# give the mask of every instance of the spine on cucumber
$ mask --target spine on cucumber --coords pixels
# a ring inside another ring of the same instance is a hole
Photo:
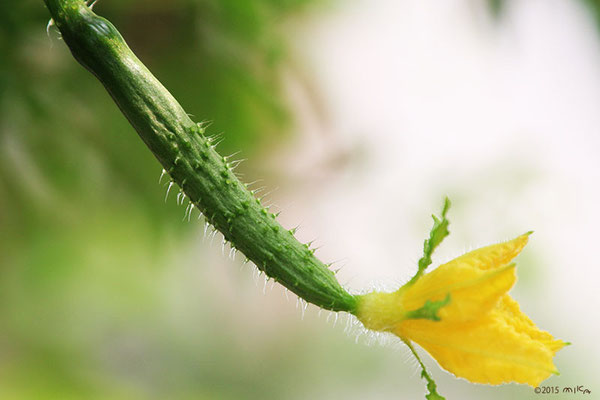
[[[210,139],[204,136],[202,127],[192,121],[175,99],[131,51],[116,28],[107,20],[97,15],[81,0],[44,0],[58,29],[77,61],[96,76],[106,88],[120,109],[167,172],[205,217],[234,247],[240,251],[268,276],[280,283],[305,300],[325,309],[352,312],[356,310],[356,297],[349,294],[337,281],[332,271],[314,256],[314,250],[296,240],[292,232],[285,229],[276,221],[276,215],[270,213],[233,173],[227,159],[216,152]]]

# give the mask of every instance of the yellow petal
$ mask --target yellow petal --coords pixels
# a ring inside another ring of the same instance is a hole
[[[515,266],[512,264],[496,270],[484,271],[460,265],[456,265],[451,268],[445,269],[432,277],[436,279],[455,281],[449,285],[432,291],[425,285],[415,288],[409,288],[402,299],[402,307],[406,310],[413,310],[422,307],[426,300],[437,301],[442,300],[450,292],[451,299],[449,304],[441,308],[438,314],[443,321],[464,322],[478,319],[495,307],[500,297],[506,294],[516,281]],[[432,280],[433,285],[438,283]]]
[[[512,240],[480,248],[465,254],[444,265],[449,265],[466,263],[475,268],[486,270],[496,268],[508,264],[512,259],[518,255],[527,243],[531,231]]]
[[[507,295],[500,299],[497,306],[478,320],[467,322],[438,322],[427,320],[406,320],[397,325],[394,333],[403,338],[416,342],[438,361],[442,367],[455,375],[476,383],[499,384],[509,382],[517,382],[536,386],[556,371],[552,359],[557,350],[563,347],[564,343],[553,338],[549,333],[539,330],[528,317],[519,310],[518,304]]]
[[[554,355],[559,350],[565,346],[565,342],[554,339],[550,333],[540,330],[537,327],[529,317],[521,311],[518,303],[508,295],[504,295],[501,300],[498,306],[502,311],[503,316],[507,319],[510,320],[512,325],[517,332],[526,334],[532,338],[545,344],[548,348],[552,350]]]
[[[401,289],[403,293],[401,307],[408,311],[418,309],[424,305],[427,300],[436,301],[444,299],[449,292],[451,296],[451,303],[440,310],[439,315],[443,320],[462,321],[477,319],[494,307],[501,296],[508,292],[516,280],[514,265],[505,265],[520,252],[527,242],[528,238],[527,234],[508,242],[492,245],[470,252],[439,267],[431,272],[424,275],[414,284]]]

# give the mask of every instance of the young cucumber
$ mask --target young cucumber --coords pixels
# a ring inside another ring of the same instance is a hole
[[[220,231],[228,242],[242,253],[267,275],[307,301],[327,310],[355,312],[357,299],[340,285],[331,270],[314,256],[314,251],[294,238],[293,233],[283,228],[276,220],[276,215],[270,213],[233,173],[225,157],[220,156],[199,125],[194,123],[176,100],[131,51],[116,28],[107,20],[97,15],[81,0],[44,0],[65,42],[78,62],[95,75],[106,88],[118,106],[142,139],[174,181],[215,228]]]

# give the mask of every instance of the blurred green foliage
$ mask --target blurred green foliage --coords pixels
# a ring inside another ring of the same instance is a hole
[[[157,183],[161,169],[99,83],[75,62],[53,28],[46,36],[47,13],[41,0],[0,1],[0,398],[165,398],[212,398],[271,397],[290,381],[261,380],[256,374],[268,374],[276,378],[290,368],[306,366],[298,356],[258,369],[251,357],[238,357],[238,370],[228,370],[231,361],[219,359],[241,350],[227,340],[215,341],[208,328],[197,328],[220,312],[210,308],[200,285],[188,288],[192,293],[184,297],[194,312],[181,327],[169,321],[174,311],[164,307],[180,290],[163,288],[177,266],[176,256],[190,244],[185,240],[198,224],[182,223],[183,209],[172,200],[164,204],[165,186]],[[113,21],[134,50],[197,120],[213,120],[210,133],[224,132],[223,153],[242,150],[245,158],[265,152],[285,135],[292,123],[281,91],[281,67],[287,52],[279,29],[288,16],[301,11],[314,0],[255,0],[99,1],[95,10]],[[195,268],[206,267],[200,258]]]
[[[503,0],[487,0],[490,10],[493,14],[495,16],[499,16],[503,9],[505,1]]]
[[[599,27],[600,27],[600,0],[583,0],[586,4],[591,13],[593,14]]]
[[[580,2],[585,3],[589,10],[596,20],[599,27],[600,27],[600,0],[573,0]],[[503,11],[507,6],[508,0],[486,0],[488,4],[489,8],[493,15],[497,17],[500,16]]]
[[[40,0],[0,3],[0,142],[0,212],[3,265],[15,265],[17,254],[23,254],[21,246],[30,247],[32,238],[41,235],[53,238],[52,228],[64,232],[64,226],[87,225],[86,220],[96,215],[132,214],[151,215],[149,236],[155,235],[167,226],[180,231],[180,209],[162,204],[164,189],[155,182],[161,170],[98,82],[76,63],[54,33],[48,38],[44,31],[49,16]],[[180,0],[171,2],[153,1],[100,2],[96,7],[118,25],[133,48],[190,112],[195,112],[197,120],[214,120],[211,132],[226,132],[223,153],[242,149],[246,155],[262,150],[284,133],[290,121],[280,90],[279,68],[285,53],[284,42],[278,37],[278,25],[287,15],[303,8],[308,0],[277,1],[267,0],[249,2],[225,1]]]

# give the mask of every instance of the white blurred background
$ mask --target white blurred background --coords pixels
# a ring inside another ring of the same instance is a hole
[[[544,384],[566,386],[582,384],[598,392],[593,376],[598,373],[600,321],[598,317],[600,273],[597,255],[600,196],[600,43],[595,21],[580,3],[564,0],[531,0],[508,3],[498,21],[489,14],[482,1],[352,1],[294,27],[291,34],[306,69],[316,76],[315,83],[324,113],[311,108],[311,90],[291,79],[289,86],[301,122],[298,141],[286,155],[275,160],[305,187],[290,189],[279,202],[294,204],[283,216],[290,226],[302,221],[301,237],[323,245],[320,255],[326,260],[342,259],[341,279],[354,291],[377,284],[400,283],[414,272],[430,222],[429,213],[439,212],[444,194],[452,199],[450,234],[433,260],[436,265],[473,248],[511,238],[531,229],[536,232],[518,262],[519,281],[512,292],[532,319],[557,337],[574,343],[560,352],[555,361],[562,375],[548,380]],[[453,380],[434,368],[434,376],[442,375],[441,392],[451,398],[480,398],[493,395],[495,389],[471,389],[469,385]],[[530,388],[519,388],[517,398],[537,398]],[[410,368],[396,364],[398,376],[409,373]],[[398,392],[371,398],[401,398]]]

